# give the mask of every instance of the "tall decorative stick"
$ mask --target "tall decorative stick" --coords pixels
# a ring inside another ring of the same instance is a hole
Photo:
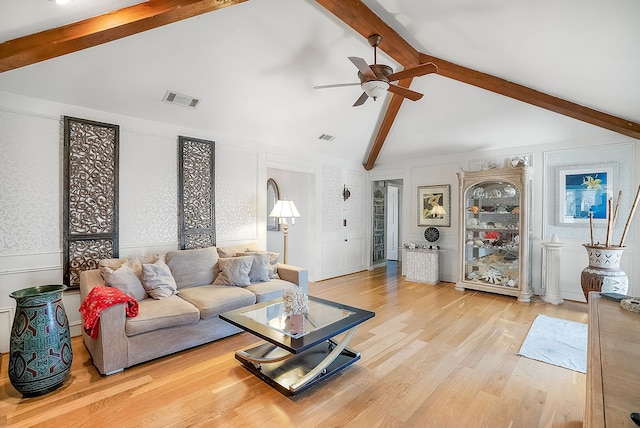
[[[613,214],[612,209],[613,205],[612,198],[607,199],[607,229],[606,236],[605,247],[609,247],[610,245],[610,241],[612,226]]]
[[[617,220],[620,204],[621,199],[622,195],[622,191],[620,190],[618,194],[618,199],[617,197],[616,205],[614,210],[613,221],[613,226],[615,227]]]
[[[591,212],[589,213],[590,231],[590,245],[592,246],[594,245],[593,234],[593,212]]]
[[[623,246],[626,235],[637,206],[638,202],[640,198],[640,185],[636,194],[636,195],[635,199],[631,208],[631,210],[623,231],[619,246],[621,247]]]

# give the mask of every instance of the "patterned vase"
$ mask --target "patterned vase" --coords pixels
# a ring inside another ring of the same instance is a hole
[[[626,273],[619,267],[624,247],[612,247],[594,246],[583,244],[589,256],[589,263],[588,267],[584,268],[581,275],[581,285],[586,299],[588,300],[589,291],[607,292],[627,294],[628,288],[628,279]]]
[[[68,375],[73,359],[68,321],[62,301],[62,293],[67,287],[63,285],[44,285],[15,291],[9,295],[17,301],[16,313],[12,327],[10,341],[10,352],[8,373],[11,383],[23,396],[30,397],[46,394],[60,387]]]

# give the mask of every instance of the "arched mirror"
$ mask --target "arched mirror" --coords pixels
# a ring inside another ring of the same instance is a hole
[[[273,209],[276,203],[279,198],[279,190],[277,184],[273,178],[269,178],[267,182],[267,231],[279,231],[280,227],[278,222],[278,218],[273,218],[269,217],[269,214]]]

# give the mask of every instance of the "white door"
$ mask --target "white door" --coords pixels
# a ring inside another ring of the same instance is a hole
[[[399,223],[398,216],[399,207],[398,198],[398,187],[391,185],[387,185],[387,235],[387,260],[398,260],[398,249],[399,245],[398,240]]]

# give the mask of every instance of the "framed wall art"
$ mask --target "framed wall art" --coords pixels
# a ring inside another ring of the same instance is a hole
[[[418,210],[418,226],[440,226],[449,227],[451,224],[450,185],[442,185],[418,186],[418,198],[417,202]]]
[[[593,213],[594,225],[605,225],[607,221],[607,203],[608,199],[616,196],[618,168],[616,163],[597,164],[574,166],[564,166],[556,168],[557,202],[557,224],[564,225],[589,224],[590,213]]]

